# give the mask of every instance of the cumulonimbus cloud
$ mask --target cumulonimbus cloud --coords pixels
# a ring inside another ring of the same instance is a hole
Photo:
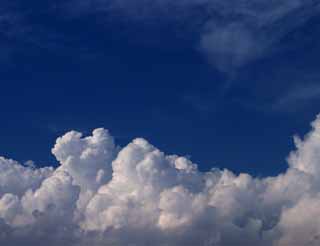
[[[0,243],[7,246],[34,245],[67,246],[82,245],[102,246],[151,245],[161,246],[168,245],[201,245],[205,246],[250,245],[265,246],[320,245],[320,117],[312,123],[312,130],[302,139],[295,137],[296,150],[289,154],[287,171],[274,177],[256,178],[244,173],[237,175],[228,170],[213,169],[207,172],[200,172],[195,164],[185,157],[165,154],[142,138],[137,138],[123,148],[116,146],[113,138],[106,129],[95,129],[91,136],[83,137],[81,133],[72,131],[57,139],[52,151],[61,165],[57,168],[40,168],[22,165],[10,159],[0,157]]]

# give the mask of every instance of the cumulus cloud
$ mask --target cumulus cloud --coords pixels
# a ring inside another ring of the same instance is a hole
[[[26,166],[21,165],[17,162],[13,160],[9,159],[5,159],[4,157],[0,157],[0,196],[6,193],[12,193],[21,196],[29,189],[37,189],[41,185],[42,181],[50,176],[53,172],[53,168],[47,167],[49,168],[44,168],[38,169]]]
[[[92,136],[84,137],[81,133],[72,131],[57,139],[52,151],[61,165],[56,168],[37,168],[32,165],[25,166],[6,158],[0,157],[0,243],[8,246],[33,245],[41,245],[45,242],[51,246],[64,245],[68,246],[79,245],[107,246],[120,245],[201,245],[205,246],[250,245],[265,246],[320,245],[320,224],[318,219],[320,215],[320,155],[320,116],[312,124],[312,130],[302,139],[295,137],[296,149],[288,156],[288,171],[273,177],[257,178],[245,173],[237,175],[228,170],[213,169],[207,172],[200,172],[197,166],[185,157],[174,155],[167,155],[142,138],[137,138],[123,148],[117,147],[112,136],[104,129],[93,130]]]

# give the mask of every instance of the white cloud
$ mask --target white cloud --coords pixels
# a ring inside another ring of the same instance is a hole
[[[48,168],[34,169],[30,167],[21,165],[17,162],[13,160],[7,159],[3,157],[0,157],[0,196],[6,193],[12,193],[21,196],[29,189],[34,189],[38,188],[43,180],[50,176],[53,171],[53,168]]]
[[[108,131],[103,129],[95,129],[93,132],[91,137],[82,138],[82,134],[74,131],[69,132],[62,137],[58,138],[52,152],[61,165],[58,169],[65,171],[71,174],[75,183],[85,190],[89,189],[92,190],[96,190],[102,183],[106,183],[111,177],[112,170],[111,169],[111,163],[115,156],[117,151],[114,142],[113,137],[109,135]]]
[[[320,182],[319,177],[320,117],[312,123],[313,129],[303,140],[296,138],[297,149],[289,155],[287,171],[274,177],[255,178],[247,174],[236,175],[230,171],[217,169],[204,173],[199,171],[196,165],[186,158],[173,155],[166,155],[145,140],[140,138],[134,140],[122,149],[116,147],[113,139],[107,130],[97,129],[88,137],[83,137],[81,133],[71,131],[58,139],[52,151],[61,165],[57,169],[47,168],[25,167],[14,161],[0,158],[0,243],[11,246],[30,245],[42,245],[44,241],[51,246],[64,245],[68,246],[79,245],[151,245],[229,245],[288,246],[297,243],[301,245],[320,245],[320,225],[318,220],[320,213]]]

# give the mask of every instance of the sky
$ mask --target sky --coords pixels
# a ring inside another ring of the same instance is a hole
[[[140,239],[148,227],[151,235],[157,234],[159,245],[180,245],[186,242],[196,242],[200,245],[231,245],[227,235],[240,236],[242,245],[250,243],[280,246],[295,242],[295,234],[300,233],[301,245],[317,245],[320,233],[318,221],[301,231],[293,217],[306,207],[318,217],[319,181],[315,177],[319,174],[317,149],[320,145],[317,136],[319,131],[320,77],[318,58],[320,51],[320,3],[315,0],[174,0],[63,0],[41,1],[3,0],[0,4],[0,75],[1,85],[0,108],[2,119],[0,123],[0,175],[0,227],[9,232],[0,236],[8,245],[19,246],[22,241],[34,245],[45,238],[51,238],[54,246],[65,240],[69,246],[80,245],[78,240],[98,246],[107,244],[106,238],[111,238],[107,245],[125,245],[129,243],[147,246],[150,239]],[[70,235],[57,231],[60,237],[48,236],[52,225],[61,224]],[[134,229],[136,218],[142,215],[151,217]],[[235,187],[225,192],[218,182],[232,183]],[[263,196],[263,202],[249,206],[244,200],[259,200]],[[38,232],[39,236],[32,240],[26,235],[31,232]],[[146,207],[142,209],[137,200],[145,200]],[[69,214],[56,214],[56,208],[64,210]],[[20,184],[13,176],[22,178],[24,184]],[[60,197],[55,189],[65,191]],[[213,194],[221,189],[217,199]],[[123,191],[132,186],[131,193]],[[213,221],[203,219],[212,215]],[[138,210],[130,212],[131,205]],[[133,193],[138,194],[130,203]],[[186,201],[192,205],[183,207]],[[142,190],[144,186],[153,191]],[[162,173],[159,178],[153,173]],[[52,223],[47,222],[57,217]]]
[[[181,1],[173,4],[166,0],[158,1],[138,1],[134,5],[123,1],[37,1],[33,4],[15,0],[2,2],[0,16],[0,47],[2,51],[0,71],[2,84],[1,111],[4,120],[0,122],[1,140],[1,153],[23,162],[31,159],[42,165],[56,165],[55,160],[50,153],[50,146],[59,135],[73,129],[88,132],[97,127],[107,127],[123,146],[136,136],[145,137],[165,151],[188,155],[205,170],[214,166],[230,168],[236,172],[247,171],[255,175],[273,175],[286,168],[284,157],[292,147],[292,135],[307,132],[309,123],[318,112],[320,89],[317,63],[319,27],[318,6],[316,1],[282,1],[262,4],[270,5],[265,12],[253,1]],[[268,158],[260,158],[263,153]]]

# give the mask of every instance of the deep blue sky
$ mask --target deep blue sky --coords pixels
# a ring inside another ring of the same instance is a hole
[[[53,6],[40,1],[33,4],[13,0],[3,3],[0,13],[0,47],[1,51],[0,66],[1,91],[0,104],[1,119],[0,124],[0,154],[22,162],[30,159],[41,165],[56,165],[50,151],[57,137],[72,129],[88,134],[93,128],[107,127],[115,137],[118,144],[125,145],[135,137],[143,137],[162,150],[171,154],[189,155],[203,170],[213,167],[228,168],[236,172],[248,172],[255,175],[266,175],[275,174],[286,168],[285,158],[293,146],[292,137],[295,133],[302,135],[310,129],[309,125],[319,111],[320,101],[319,61],[320,47],[320,15],[309,16],[303,23],[287,28],[289,19],[269,27],[272,31],[285,27],[286,32],[276,39],[262,55],[235,68],[227,65],[225,70],[216,65],[207,55],[200,51],[198,39],[205,20],[191,21],[201,14],[201,10],[192,11],[195,17],[165,18],[163,13],[157,14],[152,13],[150,18],[136,18],[124,13],[105,12],[98,9],[74,8],[57,3]]]

